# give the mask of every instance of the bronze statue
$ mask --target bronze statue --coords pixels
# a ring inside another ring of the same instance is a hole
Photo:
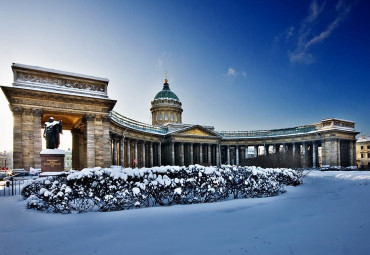
[[[49,117],[49,122],[45,122],[45,125],[43,137],[46,138],[46,148],[49,149],[55,149],[59,147],[60,141],[60,133],[62,133],[62,120],[59,121],[55,121],[53,117]]]

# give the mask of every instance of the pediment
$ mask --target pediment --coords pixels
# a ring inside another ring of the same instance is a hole
[[[183,135],[197,136],[208,137],[217,137],[219,136],[215,133],[200,126],[194,126],[192,127],[184,129],[186,130],[181,130],[177,132],[176,133],[176,134]]]

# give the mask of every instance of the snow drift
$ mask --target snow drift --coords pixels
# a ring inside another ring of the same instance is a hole
[[[27,207],[47,212],[62,213],[71,213],[91,211],[113,211],[162,205],[205,203],[220,201],[230,198],[245,198],[274,196],[285,191],[285,185],[291,185],[295,186],[301,184],[301,173],[290,169],[265,169],[254,167],[238,167],[234,166],[206,167],[197,165],[186,167],[171,166],[135,169],[112,166],[108,168],[87,168],[80,171],[72,171],[68,174],[37,179],[22,189],[22,197],[27,200]]]

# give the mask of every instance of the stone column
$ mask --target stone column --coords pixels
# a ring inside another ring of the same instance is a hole
[[[203,144],[199,144],[199,163],[200,165],[203,164]]]
[[[158,145],[158,166],[161,166],[161,142],[159,142]]]
[[[337,166],[341,166],[341,148],[340,143],[341,145],[341,140],[339,139],[336,140],[337,146]]]
[[[217,166],[221,166],[220,157],[221,159],[220,154],[220,150],[221,152],[220,147],[220,146],[218,143],[216,146],[216,162]]]
[[[31,110],[33,117],[34,121],[33,125],[34,124],[33,128],[34,130],[34,155],[33,154],[34,162],[33,167],[36,168],[41,168],[41,159],[40,154],[42,147],[41,128],[41,122],[43,113],[41,109],[33,109]]]
[[[303,142],[302,145],[302,154],[303,160],[302,165],[304,168],[307,167],[307,146],[305,142]]]
[[[145,167],[146,166],[145,161],[146,161],[145,148],[145,141],[143,141],[142,144],[142,167]]]
[[[138,166],[138,162],[139,164],[138,159],[138,153],[137,140],[134,140],[134,159],[136,163],[134,163],[134,167],[137,168]]]
[[[255,145],[254,148],[254,155],[256,159],[258,156],[258,145]]]
[[[22,147],[23,149],[22,140],[22,117],[23,111],[24,111],[22,107],[15,106],[11,106],[11,110],[13,114],[13,168],[15,169],[19,168],[23,168],[23,154]]]
[[[170,143],[171,155],[171,165],[174,166],[175,164],[175,147],[174,149],[175,143],[173,142]]]
[[[292,145],[292,149],[293,159],[295,157],[296,151],[296,143],[293,143]]]
[[[184,143],[180,143],[180,165],[183,166],[185,165],[184,160],[185,160],[184,153]]]
[[[30,109],[24,109],[21,122],[21,128],[22,150],[22,157],[23,161],[22,164],[22,168],[29,170],[30,167],[33,167],[34,163],[33,157],[34,155],[34,123],[33,116]]]
[[[153,163],[154,165],[153,160],[154,162],[153,153],[153,142],[150,142],[150,167],[153,167]]]
[[[312,145],[312,149],[313,149],[312,153],[313,153],[312,159],[313,163],[313,168],[317,168],[317,146],[316,142],[313,142]]]
[[[102,117],[103,132],[102,136],[103,162],[104,162],[103,167],[109,167],[111,163],[111,147],[109,129],[110,131],[110,119],[108,114],[103,116]]]
[[[264,143],[263,147],[264,145],[264,156],[267,156],[268,154],[268,145],[267,145]]]
[[[126,140],[128,141],[126,141],[127,145],[127,153],[126,151],[127,157],[127,165],[128,167],[132,167],[131,151],[131,143],[130,139],[127,138]]]
[[[327,142],[324,140],[322,140],[321,143],[322,152],[321,154],[322,160],[322,164],[323,166],[328,164],[327,161],[326,150],[326,146]]]
[[[95,147],[95,166],[105,167],[104,166],[104,152],[105,154],[103,147],[105,142],[103,138],[103,132],[104,134],[103,127],[103,123],[102,116],[98,115],[95,116],[94,127]],[[109,163],[112,164],[112,160],[111,158]]]
[[[117,139],[116,135],[112,135],[113,149],[113,165],[117,165]]]
[[[193,155],[194,157],[193,148],[193,143],[190,143],[190,165],[193,165],[194,163],[194,158]]]
[[[235,146],[236,154],[236,165],[239,165],[239,146],[237,145]]]
[[[208,165],[212,165],[212,161],[211,150],[211,145],[209,144],[207,144],[208,152]]]
[[[87,152],[86,150],[87,162],[87,166],[88,168],[92,168],[96,166],[95,163],[95,129],[94,125],[95,119],[95,115],[93,114],[87,114],[85,115],[86,121],[86,144]]]
[[[125,156],[124,150],[125,152],[124,147],[124,137],[120,137],[120,147],[119,145],[120,151],[120,157],[119,155],[120,161],[120,166],[124,167],[125,165],[125,161],[124,156],[125,158],[124,154]]]
[[[355,145],[356,141],[349,141],[349,162],[350,166],[356,166],[356,159],[355,155],[356,155],[355,149]]]
[[[230,165],[230,147],[231,146],[227,145],[227,165]]]

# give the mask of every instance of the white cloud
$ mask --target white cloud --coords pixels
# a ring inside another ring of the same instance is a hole
[[[295,63],[301,63],[310,64],[314,62],[314,58],[313,58],[312,54],[303,52],[299,52],[291,53],[293,52],[288,52],[288,55],[290,62]]]
[[[163,60],[162,59],[158,59],[157,61],[157,65],[158,67],[162,67],[163,65]]]
[[[295,38],[295,46],[293,51],[288,51],[289,61],[293,63],[301,63],[310,64],[314,62],[314,58],[312,54],[307,51],[314,45],[322,42],[326,39],[329,38],[332,33],[348,15],[351,9],[351,5],[347,5],[344,0],[339,0],[335,6],[331,8],[326,8],[326,4],[325,2],[320,5],[316,0],[313,0],[310,4],[308,14],[301,22],[299,30],[295,33],[294,26],[289,27],[285,33],[286,35],[286,39],[293,37]],[[333,20],[326,26],[319,22],[322,16],[326,17],[330,15],[334,8],[335,17],[334,15]],[[312,31],[321,31],[322,32],[315,33]]]
[[[233,67],[229,67],[229,68],[226,75],[229,76],[235,77],[238,76],[243,76],[244,78],[247,77],[247,73],[244,71],[237,72]]]
[[[234,68],[230,67],[229,68],[227,72],[227,75],[230,76],[236,76],[237,74]]]

